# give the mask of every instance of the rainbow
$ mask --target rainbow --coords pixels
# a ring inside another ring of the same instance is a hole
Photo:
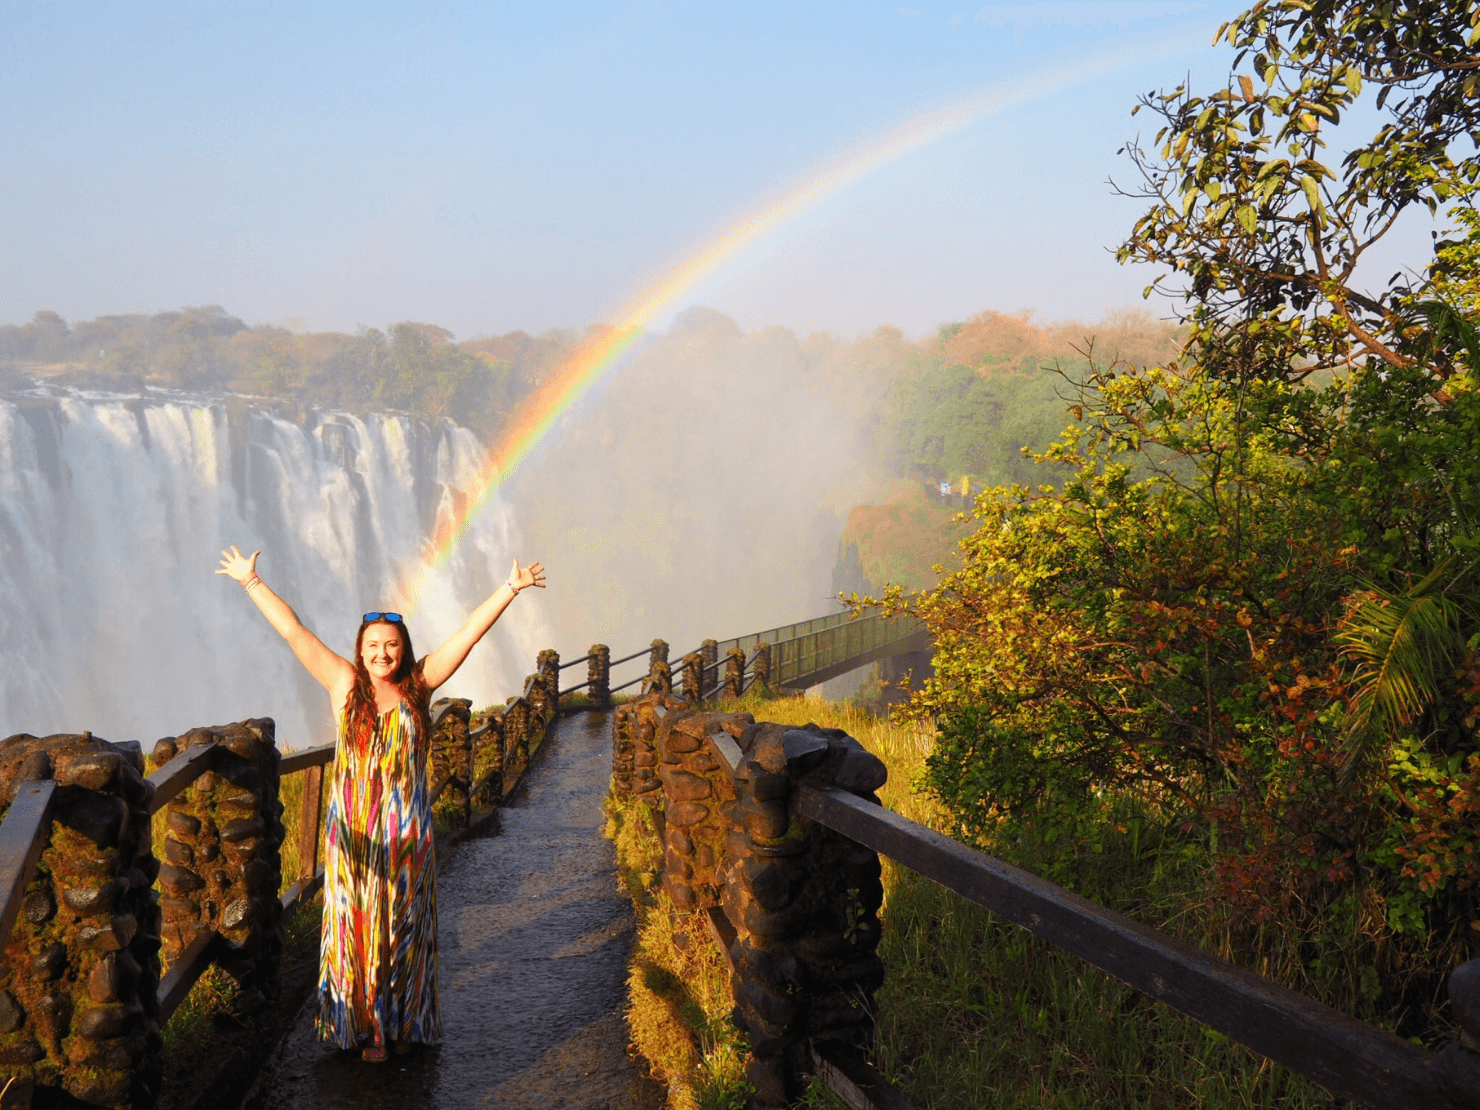
[[[479,476],[429,542],[421,563],[403,580],[401,609],[412,613],[429,580],[442,567],[498,489],[579,398],[646,334],[648,323],[676,307],[687,293],[750,245],[859,180],[914,151],[992,115],[1192,44],[1185,35],[1155,48],[1101,55],[1086,62],[1052,67],[1022,81],[917,117],[818,167],[787,190],[758,206],[662,275],[615,313],[614,323],[593,335],[518,407],[505,434],[493,445]]]

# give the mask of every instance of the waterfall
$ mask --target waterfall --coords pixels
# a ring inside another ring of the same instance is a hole
[[[330,648],[348,658],[361,612],[390,607],[440,518],[471,484],[485,456],[475,435],[451,422],[393,414],[291,413],[266,401],[153,392],[135,397],[38,387],[0,398],[0,733],[90,731],[109,740],[152,740],[197,726],[265,715],[277,719],[280,746],[297,747],[333,739],[330,701],[235,583],[213,573],[223,546],[262,550],[258,571]],[[407,623],[417,652],[433,649],[505,577],[511,557],[523,556],[507,509],[495,503],[474,525]],[[440,694],[471,697],[479,707],[514,693],[547,634],[537,608],[515,605]]]

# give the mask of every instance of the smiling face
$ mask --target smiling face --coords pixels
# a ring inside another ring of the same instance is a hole
[[[378,622],[366,626],[361,642],[361,659],[372,680],[391,681],[398,671],[405,651],[405,644],[399,629],[393,624]]]

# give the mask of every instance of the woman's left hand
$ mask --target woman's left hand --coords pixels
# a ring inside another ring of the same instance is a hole
[[[522,590],[531,586],[545,589],[544,568],[539,562],[532,562],[526,567],[521,569],[519,561],[515,558],[511,571],[507,580],[507,584],[516,594]]]

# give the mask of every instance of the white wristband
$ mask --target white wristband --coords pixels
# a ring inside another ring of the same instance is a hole
[[[510,590],[512,594],[516,596],[521,591],[513,583],[511,580],[506,580],[505,584]]]

